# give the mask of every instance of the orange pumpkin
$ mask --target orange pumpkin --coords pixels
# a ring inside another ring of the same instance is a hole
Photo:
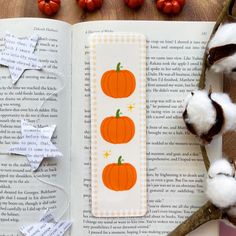
[[[121,63],[118,63],[117,66],[116,70],[110,70],[104,73],[101,80],[101,86],[104,93],[108,96],[115,98],[125,98],[130,96],[134,91],[136,86],[136,82],[135,77],[132,72],[131,72],[127,70],[121,70]]]
[[[40,11],[49,16],[53,15],[53,14],[57,13],[60,8],[61,2],[60,0],[38,0],[38,7]]]
[[[135,184],[137,180],[137,175],[136,170],[134,166],[128,163],[122,163],[122,156],[120,156],[118,160],[118,163],[113,163],[106,166],[103,171],[102,175],[102,179],[105,186],[110,189],[116,191],[123,191],[131,189]]]
[[[125,116],[121,117],[120,115],[121,115],[120,109],[118,109],[114,118],[114,116],[105,118],[102,122],[100,127],[100,131],[103,138],[105,140],[110,143],[116,144],[120,144],[129,142],[133,137],[135,133],[135,127],[134,123],[130,118]]]

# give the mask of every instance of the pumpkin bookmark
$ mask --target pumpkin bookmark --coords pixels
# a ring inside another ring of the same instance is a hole
[[[91,84],[91,145],[92,201],[92,212],[95,217],[113,217],[142,216],[146,214],[147,208],[146,159],[146,40],[144,36],[140,34],[110,33],[92,35],[90,40]]]

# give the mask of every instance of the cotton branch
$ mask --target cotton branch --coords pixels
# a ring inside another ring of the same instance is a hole
[[[210,202],[208,202],[204,205],[198,210],[193,214],[185,221],[181,224],[173,231],[168,235],[171,236],[184,236],[191,232],[203,224],[209,221],[214,220],[221,219],[223,215],[223,210],[217,207]],[[211,34],[210,39],[211,39],[217,30],[220,25],[226,18],[227,17],[231,16],[232,18],[232,9],[235,3],[235,0],[227,0],[222,10],[219,15]],[[207,46],[203,58],[201,74],[199,82],[199,89],[204,89],[205,87],[205,80],[206,82],[205,74],[208,66],[207,59],[208,54],[207,50]],[[201,150],[203,157],[204,163],[207,170],[209,169],[210,163],[205,147],[206,146],[201,146]]]

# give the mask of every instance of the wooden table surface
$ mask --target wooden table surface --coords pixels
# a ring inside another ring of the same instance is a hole
[[[186,0],[186,4],[182,12],[178,16],[170,17],[162,14],[155,9],[155,0],[145,0],[145,3],[142,8],[136,11],[130,9],[126,7],[123,0],[104,0],[103,6],[100,10],[93,13],[86,13],[77,6],[76,0],[62,0],[62,6],[58,14],[51,18],[65,21],[72,24],[82,21],[99,20],[113,20],[117,19],[122,20],[163,20],[204,21],[215,21],[223,5],[224,0]],[[38,9],[37,4],[37,0],[1,0],[0,18],[19,17],[45,17]],[[230,157],[236,157],[236,141],[236,133],[231,132],[231,133],[224,136],[223,152]],[[230,81],[230,83],[226,80],[225,86],[224,90],[229,92],[234,101],[236,101],[236,81]]]
[[[56,19],[63,20],[68,22],[72,24],[76,23],[80,21],[95,20],[123,19],[138,20],[186,20],[215,21],[224,1],[222,0],[186,0],[186,4],[184,9],[180,15],[173,17],[168,17],[158,12],[155,7],[155,0],[145,0],[145,4],[138,11],[134,11],[125,6],[123,0],[104,0],[104,3],[102,9],[94,13],[85,13],[77,7],[76,0],[62,0],[62,5],[61,9],[57,15],[52,18]],[[46,17],[38,11],[37,4],[38,0],[0,0],[1,4],[0,13],[0,18],[17,17]]]

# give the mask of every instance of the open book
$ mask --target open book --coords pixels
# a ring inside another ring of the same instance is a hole
[[[203,51],[214,23],[207,22],[166,22],[112,21],[80,23],[72,26],[64,22],[40,19],[8,19],[0,21],[0,53],[4,48],[4,36],[7,31],[17,36],[28,36],[35,32],[40,38],[35,52],[43,66],[42,71],[30,70],[26,71],[16,85],[12,85],[8,68],[0,66],[0,92],[1,96],[0,109],[0,148],[1,152],[0,167],[0,236],[14,236],[19,235],[19,227],[24,224],[37,223],[47,209],[51,209],[57,218],[63,214],[65,219],[71,219],[73,223],[72,229],[68,235],[76,236],[99,235],[139,235],[143,236],[166,235],[202,205],[206,200],[204,194],[204,184],[205,170],[199,146],[196,139],[187,132],[182,119],[183,101],[187,93],[197,88]],[[146,216],[133,218],[95,218],[91,212],[90,131],[90,83],[89,46],[88,37],[95,32],[134,32],[144,34],[147,38],[147,119],[148,209]],[[44,160],[38,171],[34,175],[25,157],[4,154],[10,146],[16,144],[21,136],[20,125],[21,119],[25,119],[33,125],[49,125],[56,124],[57,128],[52,140],[64,156],[58,160],[50,159]],[[221,145],[217,145],[211,150],[215,158],[221,155]],[[46,101],[42,110],[38,111],[41,102],[54,91],[60,91]],[[62,189],[39,181],[39,179],[62,187]],[[217,228],[213,227],[210,235],[216,234]],[[212,85],[219,88],[219,81],[215,81]],[[208,235],[210,233],[204,233],[204,228],[201,235]],[[198,231],[191,235],[200,235]]]

